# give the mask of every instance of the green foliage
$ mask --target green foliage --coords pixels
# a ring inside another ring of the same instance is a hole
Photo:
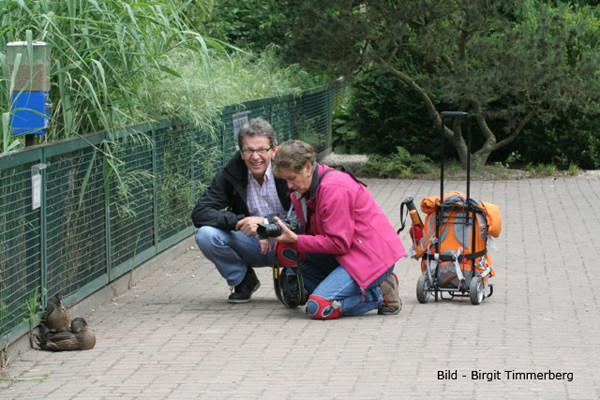
[[[357,168],[357,173],[363,176],[373,177],[388,178],[410,179],[415,177],[415,174],[428,173],[432,171],[431,160],[425,156],[419,154],[415,155],[411,155],[407,150],[402,147],[398,146],[395,154],[384,156],[377,154],[369,155],[369,160]]]
[[[186,0],[180,5],[182,13],[184,17],[186,25],[188,26],[189,30],[201,33],[206,35],[207,33],[205,28],[206,22],[210,17],[214,10],[215,0]]]
[[[349,103],[345,100],[334,112],[334,116],[332,122],[332,145],[334,153],[343,154],[355,154],[360,152],[360,149],[357,144],[360,137],[359,132],[354,127],[355,117],[349,113]]]
[[[433,159],[439,159],[440,151],[440,132],[430,122],[424,105],[408,87],[390,74],[374,71],[367,74],[363,74],[357,78],[353,85],[351,100],[347,115],[348,123],[360,134],[353,143],[359,152],[384,154],[392,154],[398,145],[407,149],[410,153],[423,154]]]
[[[181,49],[173,52],[164,60],[166,67],[179,70],[180,78],[164,75],[161,80],[143,82],[138,89],[138,94],[146,105],[145,114],[147,119],[157,115],[163,118],[178,116],[183,120],[191,121],[204,129],[211,130],[215,121],[206,116],[215,116],[222,107],[264,97],[275,97],[288,94],[298,94],[304,89],[318,85],[320,82],[295,65],[283,65],[276,54],[276,50],[272,45],[257,55],[241,52],[235,52],[226,57],[219,57],[211,51],[211,65],[210,70],[203,69],[193,50]]]
[[[208,16],[203,22],[203,27],[208,35],[238,47],[259,52],[266,48],[278,38],[285,38],[287,29],[283,21],[285,8],[281,7],[280,2],[276,0],[246,0],[242,2],[238,0],[214,0]]]
[[[28,312],[29,332],[30,347],[34,347],[33,343],[34,341],[33,336],[33,331],[38,322],[41,321],[41,313],[42,311],[41,298],[39,294],[38,288],[36,288],[32,296],[28,299],[26,304]],[[44,292],[45,295],[45,289]]]
[[[28,312],[28,319],[32,325],[36,322],[39,322],[41,319],[42,306],[41,305],[41,298],[38,289],[36,288],[32,296],[28,299],[26,304]]]
[[[159,154],[158,194],[158,225],[161,236],[166,237],[179,231],[189,225],[189,213],[181,211],[192,209],[199,196],[207,187],[221,161],[221,152],[215,150],[220,149],[220,143],[207,133],[201,135],[179,135],[182,137],[176,139],[172,135],[168,135],[170,142],[166,147],[173,150]],[[194,176],[192,170],[202,171],[201,176]],[[187,155],[182,156],[181,150],[188,150]]]
[[[568,175],[574,176],[579,174],[581,171],[581,170],[577,165],[571,164],[570,164],[568,169],[567,170]]]
[[[557,170],[556,166],[551,164],[536,164],[528,163],[524,169],[530,173],[530,177],[535,178],[552,176],[556,174]]]
[[[562,170],[568,169],[572,163],[583,169],[600,169],[600,136],[595,125],[599,117],[597,114],[585,114],[577,110],[570,110],[568,114],[548,120],[537,120],[528,126],[523,135],[518,138],[512,144],[495,155],[494,160],[505,160],[509,163],[519,165],[527,162],[535,164],[544,163],[552,163]]]
[[[336,79],[339,75],[350,76],[364,63],[363,52],[366,48],[369,26],[367,17],[361,10],[365,8],[365,3],[361,1],[347,0],[329,0],[325,2],[318,0],[283,0],[279,3],[286,13],[286,22],[290,30],[283,45],[283,56],[289,63],[301,63],[305,68],[318,73],[326,72]]]
[[[0,152],[9,152],[18,148],[23,144],[19,137],[13,137],[10,132],[10,118],[11,114],[8,112],[2,112],[2,121],[0,125],[2,129],[2,135],[0,138],[2,145]]]

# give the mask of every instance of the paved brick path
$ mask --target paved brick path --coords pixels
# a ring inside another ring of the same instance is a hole
[[[0,399],[418,399],[495,398],[526,399],[600,399],[600,339],[599,295],[600,283],[600,247],[597,242],[600,220],[600,178],[589,175],[573,178],[472,182],[472,196],[499,204],[503,214],[503,231],[497,242],[499,251],[493,255],[497,272],[494,295],[476,307],[466,299],[418,304],[414,292],[420,268],[415,260],[403,259],[396,265],[404,307],[400,315],[383,317],[373,312],[363,316],[323,322],[309,320],[301,308],[290,310],[281,307],[273,293],[270,268],[257,270],[263,285],[249,304],[228,305],[229,288],[189,238],[138,269],[136,285],[128,291],[122,281],[76,306],[73,311],[82,312],[97,334],[98,342],[94,350],[71,353],[51,353],[26,349],[11,356],[10,366],[0,374]],[[439,194],[438,182],[423,181],[366,180],[379,203],[398,227],[398,203],[407,196],[421,197]],[[525,379],[527,373],[545,374],[546,379]],[[464,189],[464,185],[448,182],[446,189]],[[410,242],[406,231],[400,234],[406,245]]]

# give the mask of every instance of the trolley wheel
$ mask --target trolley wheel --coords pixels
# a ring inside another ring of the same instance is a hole
[[[424,304],[428,302],[430,297],[430,285],[426,275],[421,275],[418,280],[416,290],[416,296],[419,303]]]
[[[480,276],[476,276],[471,279],[470,286],[469,293],[470,291],[470,299],[472,304],[475,305],[481,304],[485,296],[485,290],[482,278]]]

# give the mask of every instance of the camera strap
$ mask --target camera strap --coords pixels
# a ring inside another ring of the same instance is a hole
[[[343,172],[349,175],[358,183],[364,186],[364,188],[368,186],[363,182],[358,179],[353,173],[350,167],[344,165],[333,169],[329,169],[319,176],[317,186],[320,184],[325,175],[329,174],[328,173],[336,171]],[[316,195],[316,191],[315,189],[315,193]]]

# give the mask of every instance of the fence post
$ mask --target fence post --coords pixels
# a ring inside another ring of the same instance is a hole
[[[41,265],[40,277],[41,283],[40,294],[41,304],[45,307],[47,303],[47,294],[44,289],[48,287],[47,248],[47,212],[46,189],[47,185],[46,170],[46,159],[44,150],[42,148],[41,155],[41,169],[38,171],[41,177],[40,198],[40,267]],[[33,166],[32,169],[37,166]]]
[[[221,117],[220,121],[222,126],[221,127],[220,131],[221,137],[221,166],[225,165],[227,161],[225,154],[226,154],[226,124],[224,119],[225,117],[223,113],[223,110],[221,110]]]
[[[108,139],[107,134],[104,134],[104,138],[99,145],[102,149],[101,153],[102,157],[103,192],[104,196],[104,208],[105,230],[106,265],[107,281],[112,283],[112,254],[113,250],[112,245],[112,232],[111,219],[110,198],[111,186],[109,176],[109,169],[106,157],[108,157],[109,152],[106,151],[107,141]]]
[[[159,220],[158,181],[157,150],[157,124],[152,122],[151,128],[151,142],[152,146],[151,151],[152,175],[153,193],[153,224],[154,228],[153,239],[155,248],[158,248],[159,238],[160,238],[159,231]]]

